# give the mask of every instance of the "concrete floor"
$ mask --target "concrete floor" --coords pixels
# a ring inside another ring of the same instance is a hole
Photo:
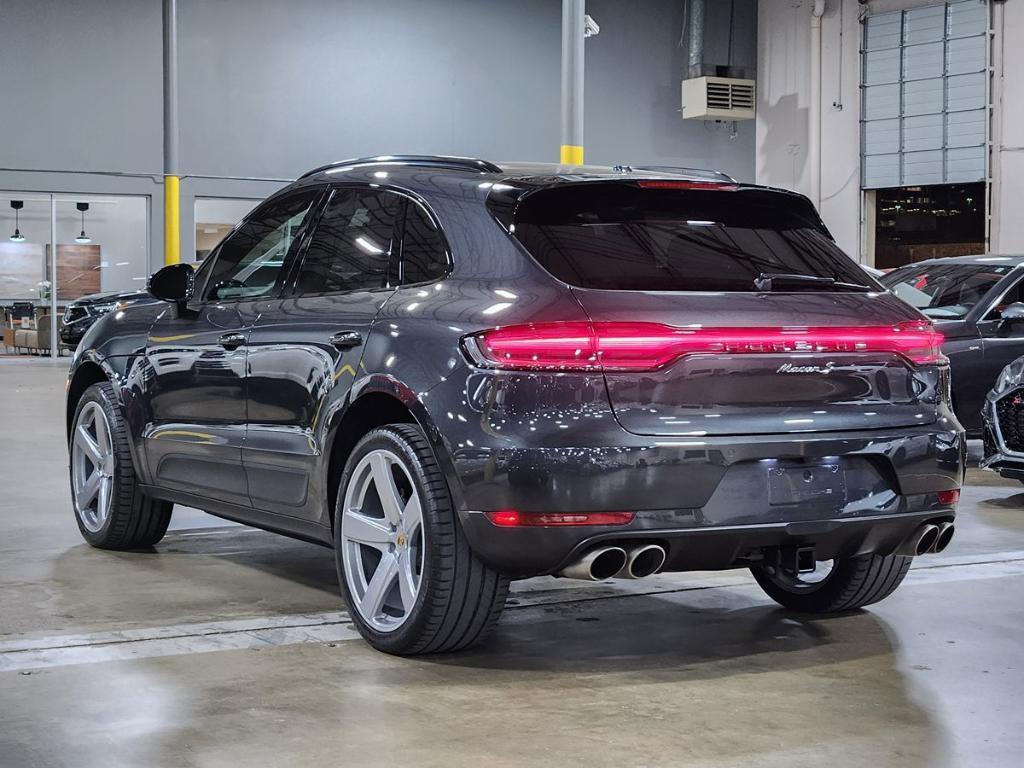
[[[0,653],[0,766],[174,766],[395,765],[781,766],[1018,766],[1024,749],[1024,657],[1024,487],[972,469],[964,495],[956,539],[944,555],[921,559],[897,594],[868,610],[838,619],[810,620],[776,609],[743,572],[660,576],[633,584],[593,585],[543,579],[519,583],[494,639],[471,654],[404,661],[374,652],[356,638],[339,599],[331,552],[185,510],[176,511],[172,530],[154,553],[115,554],[91,549],[81,541],[69,510],[62,417],[65,362],[0,362]]]

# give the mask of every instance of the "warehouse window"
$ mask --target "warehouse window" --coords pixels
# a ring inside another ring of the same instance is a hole
[[[862,185],[865,189],[978,181],[985,179],[987,4],[978,0],[963,0],[868,17],[865,21],[862,85]]]

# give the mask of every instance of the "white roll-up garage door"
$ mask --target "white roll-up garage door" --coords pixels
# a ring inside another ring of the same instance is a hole
[[[930,184],[973,182],[985,180],[987,93],[986,85],[988,9],[985,0],[961,0],[903,11],[869,16],[865,20],[862,84],[862,186],[867,189]]]

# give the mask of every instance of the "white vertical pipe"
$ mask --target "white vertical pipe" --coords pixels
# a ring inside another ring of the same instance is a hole
[[[50,324],[50,355],[53,360],[59,356],[58,342],[57,287],[57,237],[56,214],[56,201],[52,192],[49,196],[50,204],[50,272],[49,277],[51,297],[50,306],[51,319]]]
[[[815,0],[811,17],[811,41],[810,96],[808,152],[810,164],[810,199],[820,214],[821,198],[821,163],[822,63],[822,17],[825,11],[825,0]]]
[[[990,38],[989,47],[989,69],[991,81],[989,91],[990,118],[988,122],[988,142],[990,150],[986,159],[987,164],[988,192],[986,200],[987,216],[987,245],[990,252],[997,253],[1001,252],[1001,213],[999,204],[1002,199],[1003,177],[1001,159],[1001,154],[1003,143],[1003,127],[1004,51],[1005,29],[1004,2],[991,3],[991,27],[993,34]]]

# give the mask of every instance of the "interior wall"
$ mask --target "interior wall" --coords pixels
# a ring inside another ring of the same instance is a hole
[[[311,167],[345,157],[390,152],[465,154],[500,160],[557,161],[559,145],[561,3],[556,0],[302,0],[179,0],[179,65],[182,253],[195,249],[194,202],[196,197],[262,198]],[[0,10],[0,188],[11,190],[135,194],[144,189],[154,213],[149,232],[150,268],[162,263],[162,0],[3,0]],[[754,130],[752,122],[729,126],[680,119],[680,90],[688,61],[683,30],[685,0],[589,0],[587,10],[602,25],[600,34],[587,40],[585,149],[587,162],[674,165],[718,168],[746,181],[754,177]],[[756,0],[708,1],[707,60],[724,64],[729,44],[727,13],[734,6],[733,64],[746,67],[753,59]]]
[[[755,158],[757,182],[810,194],[812,165],[808,152],[811,111],[810,75],[811,0],[762,0],[758,8],[758,102],[756,123]],[[863,7],[854,0],[828,0],[822,20],[821,165],[821,216],[841,248],[857,260],[864,260],[861,244],[860,176],[860,52],[862,29],[858,19]]]
[[[160,172],[162,164],[162,13],[160,0],[2,0],[0,10],[0,168],[100,171]]]
[[[1024,197],[1024,90],[1021,86],[1020,73],[1024,71],[1024,47],[1018,43],[1024,39],[1024,8],[1020,2],[1007,2],[994,9],[997,24],[993,41],[993,54],[994,76],[1002,82],[1003,88],[994,87],[994,92],[999,94],[998,101],[994,101],[992,166],[991,249],[995,252],[1007,254],[1024,254],[1024,217],[1020,213],[1020,202]]]
[[[873,252],[862,226],[859,195],[860,45],[862,30],[859,19],[861,12],[882,13],[933,4],[935,0],[870,0],[866,7],[853,0],[842,2],[844,42],[841,59],[838,44],[840,0],[827,0],[822,26],[822,216],[842,248],[852,255]],[[755,155],[757,182],[810,191],[807,150],[810,98],[809,88],[810,0],[763,0],[759,3],[758,76],[758,111]],[[1024,48],[1015,43],[1024,38],[1024,5],[1017,2],[989,3],[994,18],[992,45],[993,82],[992,145],[990,160],[991,192],[989,250],[1002,253],[1024,253],[1024,218],[1018,213],[1018,201],[1024,197],[1024,89],[1017,86],[1016,74],[1024,70]],[[843,66],[843,110],[833,108],[840,59]]]
[[[339,158],[383,152],[454,153],[501,159],[557,160],[559,143],[560,3],[555,0],[392,0],[306,0],[284,4],[276,0],[179,0],[180,161],[185,175],[291,178],[311,167]],[[5,110],[0,168],[159,174],[162,169],[161,0],[4,0],[0,38],[0,103],[18,107]],[[685,72],[686,52],[682,46],[683,0],[591,0],[587,10],[601,25],[601,34],[587,41],[587,149],[588,161],[720,165],[745,178],[752,177],[752,129],[744,124],[733,140],[726,130],[679,120],[679,84]],[[735,59],[749,59],[754,0],[736,0]],[[728,38],[721,20],[730,4],[709,2],[709,48],[725,48]]]

